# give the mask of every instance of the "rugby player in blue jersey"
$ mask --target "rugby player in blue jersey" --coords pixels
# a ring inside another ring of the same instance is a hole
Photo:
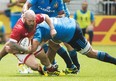
[[[62,17],[66,14],[67,17],[71,16],[70,15],[67,8],[65,3],[64,4],[62,0],[27,0],[25,4],[24,3],[23,12],[24,12],[29,9],[33,10],[36,14],[39,13],[43,13],[49,15],[51,17]],[[66,44],[65,44],[68,49],[68,50],[70,57],[68,55],[65,49],[59,45],[55,45],[57,46],[54,48],[58,48],[57,52],[64,60],[66,64],[67,68],[66,70],[68,71],[76,68],[79,70],[80,68],[80,64],[79,64],[76,51],[70,46]],[[71,0],[64,0],[64,2],[68,2],[67,1],[69,2]],[[45,45],[44,46],[45,51],[47,49]],[[75,65],[75,66],[71,63],[73,62]],[[71,56],[71,60],[70,58]],[[54,62],[53,64],[55,64]]]
[[[84,36],[83,37],[82,31],[79,26],[78,23],[77,25],[74,19],[63,17],[65,18],[51,18],[52,21],[54,25],[55,29],[57,32],[56,36],[53,39],[50,35],[50,29],[47,23],[44,22],[38,25],[36,32],[33,39],[34,39],[32,49],[34,52],[41,43],[43,41],[51,40],[56,43],[65,42],[71,45],[76,51],[81,53],[82,54],[87,56],[88,57],[100,60],[101,61],[109,63],[116,65],[116,58],[113,57],[108,54],[108,53],[101,51],[93,49],[89,42],[88,42]],[[52,50],[53,49],[55,48],[51,46]],[[52,57],[51,60],[53,59]]]

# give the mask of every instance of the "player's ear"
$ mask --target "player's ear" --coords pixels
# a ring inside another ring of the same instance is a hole
[[[26,19],[23,15],[23,20],[25,23]]]

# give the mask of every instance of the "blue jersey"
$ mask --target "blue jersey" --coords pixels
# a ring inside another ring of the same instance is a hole
[[[76,27],[76,23],[75,20],[70,18],[65,17],[63,18],[51,18],[52,21],[57,32],[56,36],[52,39],[50,33],[50,28],[46,22],[44,22],[38,25],[36,32],[34,36],[34,39],[38,40],[40,42],[44,41],[42,40],[47,40],[51,39],[55,41],[56,42],[69,42],[72,38],[75,32]]]
[[[34,11],[36,14],[41,13],[47,14],[51,17],[56,17],[58,14],[58,12],[63,10],[64,9],[63,6],[63,1],[61,0],[52,0],[50,3],[50,0],[26,0],[32,5],[30,9]]]
[[[65,16],[68,17],[70,17],[70,13],[66,5],[66,3],[63,3],[64,7]]]

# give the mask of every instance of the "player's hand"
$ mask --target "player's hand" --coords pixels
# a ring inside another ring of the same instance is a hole
[[[30,46],[26,49],[25,50],[25,54],[31,54],[32,52],[31,46]]]
[[[52,28],[50,32],[52,37],[53,39],[54,37],[57,33],[57,32],[53,27],[53,30]]]
[[[17,50],[13,50],[10,46],[5,46],[5,48],[6,52],[16,54],[16,53],[20,53],[21,52]]]

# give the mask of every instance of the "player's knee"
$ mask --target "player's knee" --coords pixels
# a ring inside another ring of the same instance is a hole
[[[91,49],[86,55],[87,57],[92,58],[97,58],[97,51],[93,49]]]

